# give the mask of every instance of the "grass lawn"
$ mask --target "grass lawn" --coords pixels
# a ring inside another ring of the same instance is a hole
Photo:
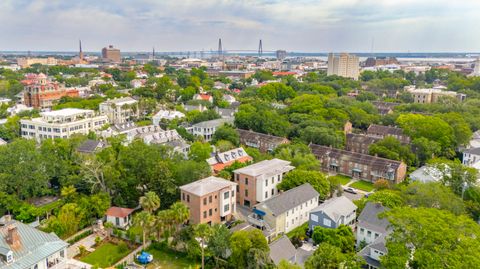
[[[108,242],[103,243],[92,252],[87,255],[80,260],[84,262],[96,266],[103,268],[106,268],[111,266],[120,260],[132,251],[132,249],[119,247],[118,245]]]
[[[148,253],[152,254],[154,259],[153,262],[147,265],[147,269],[161,268],[176,269],[193,269],[200,268],[201,265],[185,256],[185,254],[177,252],[166,247],[151,247],[147,249]]]
[[[368,192],[369,192],[375,189],[374,188],[373,183],[368,182],[360,180],[358,181],[353,183],[348,187],[350,187],[361,190]]]
[[[352,179],[352,178],[347,176],[341,175],[334,175],[336,176],[332,176],[329,178],[333,178],[337,180],[338,180],[338,181],[341,185],[345,185],[349,183]]]

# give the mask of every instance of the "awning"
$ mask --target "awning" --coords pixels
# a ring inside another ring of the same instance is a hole
[[[363,171],[361,169],[357,168],[353,168],[352,171],[355,172],[361,173]]]
[[[253,210],[254,213],[260,216],[264,216],[267,214],[263,211],[259,210],[255,208]]]

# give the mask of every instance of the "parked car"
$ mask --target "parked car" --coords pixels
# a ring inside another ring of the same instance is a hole
[[[357,192],[354,188],[348,187],[349,188],[344,188],[344,191],[349,193],[356,194],[357,194]]]

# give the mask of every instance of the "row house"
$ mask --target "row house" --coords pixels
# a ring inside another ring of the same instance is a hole
[[[233,171],[234,175],[234,181],[238,184],[237,191],[237,202],[243,206],[250,207],[267,200],[278,194],[277,184],[279,184],[287,173],[296,167],[291,166],[289,161],[282,160],[274,158],[276,159],[262,161]]]
[[[236,207],[235,199],[236,195],[235,190],[237,185],[236,183],[220,178],[212,176],[184,185],[180,187],[181,197],[181,201],[189,208],[190,214],[190,223],[196,224],[203,223],[211,224],[220,223],[231,220],[236,211]]]
[[[355,152],[338,149],[330,147],[313,144],[308,145],[313,153],[320,162],[322,171],[332,173],[336,173],[374,183],[377,179],[385,179],[393,183],[400,183],[405,179],[407,167],[406,164],[400,161],[392,160]]]
[[[209,164],[211,168],[213,173],[217,174],[218,173],[227,167],[231,166],[234,162],[245,163],[250,162],[254,159],[246,153],[247,152],[241,147],[227,151],[223,152],[216,152],[214,156],[206,160],[208,164]]]
[[[287,138],[270,135],[251,131],[249,130],[237,129],[238,134],[239,132],[240,143],[249,147],[255,148],[263,152],[272,152],[279,146],[283,144],[287,144],[290,142]]]
[[[287,233],[308,221],[310,211],[318,206],[319,200],[319,193],[308,183],[304,184],[277,195],[270,199],[260,203],[254,206],[253,211],[248,217],[248,221],[254,226],[263,230],[267,235],[270,240],[278,235]]]
[[[403,144],[410,144],[411,139],[408,135],[404,134],[402,129],[397,127],[372,124],[368,127],[367,131],[367,135],[370,136],[377,137],[382,139],[386,137],[393,137],[397,139]]]
[[[374,136],[367,136],[367,135],[351,133],[347,133],[346,136],[346,142],[345,149],[349,151],[356,152],[364,154],[369,154],[369,146],[381,140],[381,138]]]

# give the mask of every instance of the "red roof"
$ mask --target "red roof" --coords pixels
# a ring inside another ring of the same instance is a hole
[[[205,94],[199,94],[199,97],[203,100],[209,101],[212,96]]]
[[[253,158],[249,156],[244,156],[238,159],[234,160],[233,160],[229,162],[223,163],[217,163],[213,165],[212,166],[214,173],[217,173],[221,171],[226,167],[230,166],[231,165],[236,161],[242,163],[244,163],[253,160]]]
[[[297,73],[295,72],[283,72],[279,71],[281,72],[273,72],[271,73],[275,76],[284,76],[293,75],[297,75]]]
[[[118,207],[111,207],[107,210],[106,214],[107,216],[111,216],[116,217],[123,218],[131,214],[134,210],[134,209]]]

